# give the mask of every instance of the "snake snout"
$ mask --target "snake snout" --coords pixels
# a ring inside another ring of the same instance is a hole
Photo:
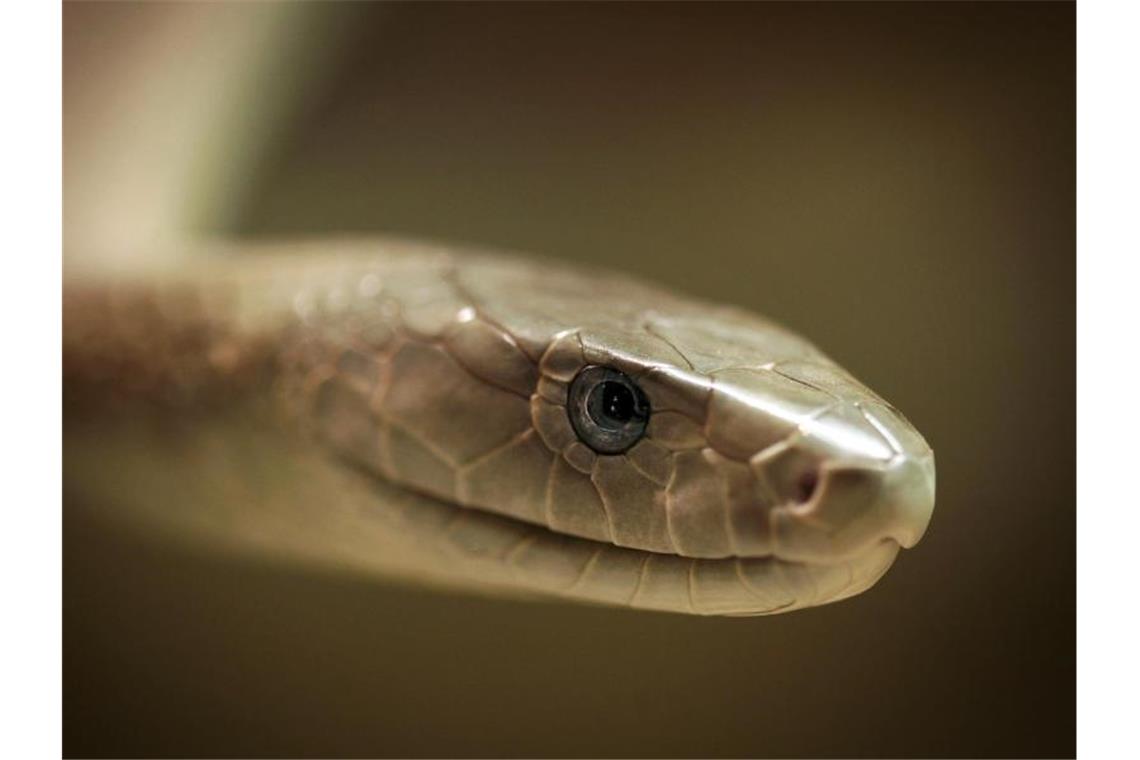
[[[770,525],[775,553],[782,558],[810,562],[828,562],[849,559],[888,539],[903,547],[912,547],[923,535],[933,511],[934,495],[933,458],[928,456],[921,459],[900,457],[885,463],[860,463],[837,460],[823,462],[816,471],[807,470],[794,486],[800,490],[789,492],[788,498],[771,510]]]
[[[933,512],[935,475],[933,453],[904,420],[868,414],[853,406],[819,415],[801,425],[798,434],[753,456],[749,465],[773,505],[768,516],[774,553],[781,558],[809,562],[844,561],[888,540],[904,547],[911,547],[922,537]]]
[[[886,471],[882,497],[894,519],[887,534],[905,548],[913,547],[923,536],[933,514],[935,487],[935,473],[933,452],[918,458],[903,457]]]

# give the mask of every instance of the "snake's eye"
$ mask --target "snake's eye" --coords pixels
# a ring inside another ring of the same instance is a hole
[[[569,387],[567,409],[571,423],[579,438],[593,450],[602,454],[617,454],[626,451],[643,436],[650,414],[649,402],[640,388],[630,377],[619,371],[601,366],[586,366],[576,375]]]

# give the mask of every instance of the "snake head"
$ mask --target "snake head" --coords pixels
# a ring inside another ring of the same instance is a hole
[[[541,377],[532,405],[534,423],[548,446],[591,480],[604,504],[609,537],[595,526],[588,532],[622,546],[689,557],[775,557],[789,561],[822,563],[848,560],[887,540],[908,548],[920,539],[932,515],[935,467],[930,447],[900,413],[802,339],[770,322],[724,309],[713,315],[649,313],[633,329],[581,328],[561,334],[546,351],[540,364]],[[644,425],[638,438],[615,452],[592,438],[607,395],[619,417],[631,415],[628,396],[644,404]]]
[[[390,269],[337,291],[360,294],[336,329],[312,325],[325,349],[301,370],[284,372],[312,400],[318,427],[337,450],[380,476],[447,502],[545,531],[502,554],[505,562],[523,565],[531,547],[546,546],[558,593],[639,606],[732,614],[757,614],[832,601],[867,588],[890,566],[899,548],[913,546],[924,532],[933,509],[934,461],[926,442],[898,412],[803,338],[755,314],[683,298],[617,275],[555,268],[496,258],[473,259],[457,267],[444,256],[437,269],[424,268],[418,259],[405,269]]]

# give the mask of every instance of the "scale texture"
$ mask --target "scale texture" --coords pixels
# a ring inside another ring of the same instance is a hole
[[[94,275],[69,282],[65,295],[65,395],[82,478],[122,495],[106,474],[109,456],[132,460],[130,472],[156,468],[171,475],[153,484],[156,495],[188,480],[231,482],[256,476],[230,465],[219,475],[217,439],[242,440],[275,459],[279,482],[294,482],[303,470],[305,487],[244,490],[241,500],[209,487],[197,495],[199,524],[213,540],[256,536],[278,556],[329,559],[369,572],[496,592],[535,592],[595,602],[701,614],[764,614],[838,600],[867,589],[890,567],[900,547],[914,546],[930,521],[934,495],[934,454],[901,414],[801,337],[758,315],[682,297],[610,271],[571,269],[537,260],[393,240],[256,245],[195,261],[191,268],[123,279]],[[621,454],[599,454],[577,435],[567,410],[568,384],[591,365],[619,371],[637,383],[652,409],[644,436]],[[211,454],[162,458],[162,446],[100,447],[100,425],[129,437],[216,441]],[[187,421],[156,435],[161,419]],[[345,530],[322,530],[322,514]],[[149,498],[143,512],[162,512]]]

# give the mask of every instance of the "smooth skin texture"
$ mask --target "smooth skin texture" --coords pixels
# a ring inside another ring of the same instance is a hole
[[[77,471],[105,497],[136,504],[135,513],[180,531],[179,519],[211,538],[378,573],[494,592],[550,594],[585,601],[686,613],[748,615],[786,611],[845,598],[869,588],[890,566],[900,547],[914,546],[930,521],[934,495],[934,454],[903,416],[804,339],[760,316],[687,299],[606,270],[576,270],[523,258],[399,240],[270,244],[204,255],[191,267],[117,280],[97,275],[74,280],[65,294],[65,384]],[[599,452],[575,428],[567,390],[578,373],[597,367],[620,373],[637,384],[651,409],[643,436],[621,453]],[[159,473],[150,489],[116,486],[147,469]],[[110,429],[136,442],[116,451]],[[174,492],[186,506],[162,507]],[[232,451],[239,439],[258,453]],[[173,438],[181,455],[164,454]],[[234,464],[259,457],[257,467]]]

